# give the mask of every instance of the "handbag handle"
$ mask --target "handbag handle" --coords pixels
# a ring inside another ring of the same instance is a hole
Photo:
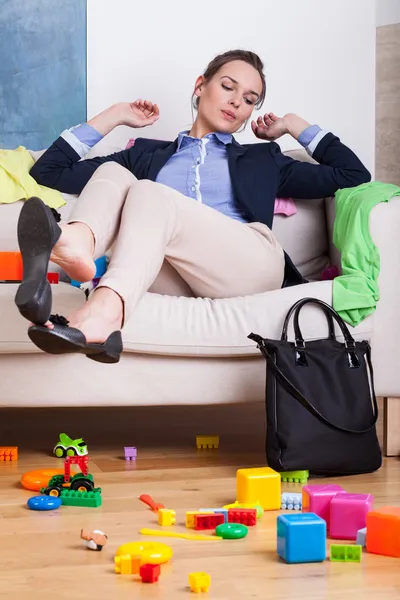
[[[287,341],[287,332],[290,319],[297,306],[301,301],[301,300],[293,305],[290,309],[285,319],[282,331],[281,341]],[[327,318],[329,331],[329,339],[336,340],[335,334],[334,325],[331,313],[324,310]],[[296,327],[295,330],[295,334],[296,340],[298,337]],[[298,326],[297,329],[298,331]]]
[[[345,323],[334,309],[328,304],[316,298],[303,298],[298,301],[292,306],[287,315],[284,322],[281,339],[287,342],[287,330],[290,319],[294,312],[294,327],[296,342],[299,341],[304,345],[304,340],[299,325],[299,314],[302,307],[306,304],[315,304],[321,307],[324,311],[328,319],[328,323],[330,327],[330,335],[331,339],[336,339],[334,334],[333,319],[337,322],[341,330],[345,340],[345,346],[353,348],[355,347],[355,342],[348,329]]]
[[[271,355],[265,346],[264,339],[259,335],[251,333],[248,337],[257,343],[258,347],[266,359],[271,369],[282,385],[306,410],[325,424],[339,431],[354,434],[362,434],[370,432],[374,427],[378,418],[378,408],[374,388],[374,383],[373,370],[370,355],[370,349],[369,345],[366,353],[368,365],[371,377],[372,397],[374,412],[374,419],[370,427],[362,430],[354,430],[342,427],[333,423],[324,417],[302,394],[289,380],[276,364]]]

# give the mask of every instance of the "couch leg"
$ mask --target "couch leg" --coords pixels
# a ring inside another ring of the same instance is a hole
[[[386,397],[384,400],[384,454],[387,456],[396,456],[400,455],[400,398]]]

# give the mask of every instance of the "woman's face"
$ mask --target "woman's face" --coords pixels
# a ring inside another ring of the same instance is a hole
[[[236,60],[223,65],[215,75],[206,84],[202,75],[196,80],[196,94],[199,98],[198,118],[213,131],[232,133],[238,130],[251,115],[262,90],[262,81],[258,71],[246,62],[240,60]]]

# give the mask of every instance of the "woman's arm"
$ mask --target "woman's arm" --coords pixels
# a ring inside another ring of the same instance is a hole
[[[38,183],[65,193],[79,194],[99,166],[105,162],[114,161],[134,172],[136,154],[134,149],[126,150],[106,156],[80,161],[89,149],[91,144],[88,144],[88,131],[93,133],[89,137],[94,141],[92,145],[119,125],[126,125],[136,128],[144,127],[153,124],[159,117],[159,108],[148,101],[138,100],[133,103],[119,103],[107,109],[89,121],[87,125],[67,130],[57,139],[33,166],[30,173]]]
[[[317,165],[292,159],[281,152],[280,147],[275,143],[270,143],[270,151],[280,170],[280,180],[278,195],[284,197],[309,198],[316,198],[333,196],[338,189],[353,187],[370,181],[371,175],[355,154],[336,137],[331,133],[323,131],[318,126],[312,126],[306,121],[297,115],[289,114],[281,119],[270,113],[252,123],[252,129],[256,136],[262,139],[275,140],[287,133],[299,141],[307,150],[310,155],[321,164]]]

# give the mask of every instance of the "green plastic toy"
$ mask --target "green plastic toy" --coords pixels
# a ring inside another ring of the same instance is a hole
[[[70,438],[67,434],[61,433],[59,436],[59,441],[55,447],[53,451],[56,457],[61,458],[68,456],[84,456],[88,454],[88,448],[86,443],[82,438],[74,439]]]
[[[56,475],[49,480],[48,485],[40,490],[42,494],[53,496],[61,496],[62,491],[64,491],[67,486],[69,490],[77,491],[85,493],[88,492],[93,491],[94,485],[93,475],[91,474],[84,475],[83,473],[76,473],[70,480],[70,482],[66,483],[64,474]]]
[[[215,530],[215,535],[224,539],[239,539],[243,538],[247,535],[248,531],[248,527],[242,524],[232,523],[224,523],[217,526]]]
[[[85,492],[76,491],[69,489],[63,489],[60,494],[62,505],[70,506],[91,507],[93,508],[101,506],[102,504],[101,488],[95,488],[91,491]]]
[[[307,470],[298,470],[296,471],[280,472],[281,480],[283,482],[299,483],[306,484],[308,480],[309,475],[309,471]]]
[[[330,560],[333,562],[361,562],[362,550],[362,545],[346,545],[332,544],[330,547]]]

